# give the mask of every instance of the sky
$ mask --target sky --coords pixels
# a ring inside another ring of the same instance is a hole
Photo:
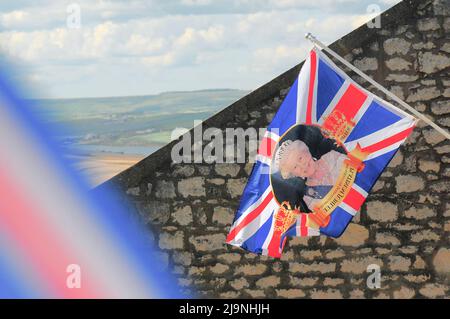
[[[76,1],[22,0],[9,1],[1,0],[0,5],[0,63],[14,69],[10,79],[31,88],[30,98],[69,98],[144,95],[170,91],[185,91],[216,88],[227,88],[253,90],[302,61],[312,46],[304,37],[305,32],[311,32],[324,43],[330,44],[400,1],[396,0],[150,0],[146,1],[130,0],[80,0]]]

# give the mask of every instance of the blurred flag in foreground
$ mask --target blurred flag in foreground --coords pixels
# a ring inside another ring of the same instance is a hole
[[[0,298],[168,298],[181,297],[174,279],[159,269],[163,269],[155,255],[149,235],[130,213],[126,212],[110,190],[104,190],[93,193],[88,191],[87,183],[75,174],[62,157],[59,149],[51,140],[48,127],[44,127],[33,116],[28,106],[0,75]]]
[[[399,148],[415,127],[416,119],[361,87],[350,78],[319,50],[314,48],[305,62],[297,78],[268,128],[260,146],[255,164],[227,238],[229,244],[241,247],[255,253],[279,257],[288,236],[310,236],[322,234],[333,237],[339,237],[360,208],[377,179]]]

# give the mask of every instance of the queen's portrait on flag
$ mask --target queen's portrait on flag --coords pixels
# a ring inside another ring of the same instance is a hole
[[[345,149],[336,140],[327,137],[318,126],[308,125],[296,125],[283,136],[277,146],[272,160],[271,173],[272,186],[276,197],[280,203],[288,199],[292,207],[298,207],[302,212],[307,212],[311,211],[316,203],[320,201],[331,189],[337,180],[344,161],[347,158]]]

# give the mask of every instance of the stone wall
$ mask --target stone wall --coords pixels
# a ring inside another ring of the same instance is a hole
[[[137,209],[141,216],[153,231],[155,242],[161,249],[160,257],[177,277],[183,290],[197,292],[200,297],[241,298],[245,297],[368,298],[421,298],[449,297],[450,257],[449,241],[450,223],[449,191],[450,187],[450,143],[435,131],[420,124],[384,172],[362,208],[341,238],[291,238],[288,242],[281,260],[255,255],[225,244],[225,239],[241,194],[251,170],[252,164],[172,164],[170,159],[171,143],[103,185],[117,187]],[[371,29],[363,26],[331,45],[333,49],[402,98],[445,128],[450,129],[450,4],[448,0],[424,1],[409,0],[403,2],[384,13],[381,18],[382,29]],[[223,129],[227,127],[266,127],[276,111],[296,76],[301,65],[297,65],[203,123],[203,128],[216,127]],[[381,289],[371,290],[366,287],[367,266],[373,263],[380,264],[382,275]]]

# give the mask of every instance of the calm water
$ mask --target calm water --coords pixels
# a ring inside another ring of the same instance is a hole
[[[65,147],[69,153],[74,153],[78,155],[86,155],[102,153],[109,153],[129,155],[142,155],[146,156],[151,154],[160,148],[162,146],[120,146],[98,145],[87,145],[73,144]]]

